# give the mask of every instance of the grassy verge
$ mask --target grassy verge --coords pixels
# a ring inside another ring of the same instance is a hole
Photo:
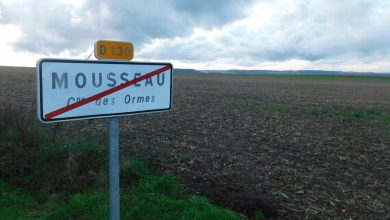
[[[341,81],[345,81],[366,82],[373,82],[390,83],[390,77],[370,76],[362,76],[342,75],[278,75],[274,74],[276,75],[257,75],[262,77],[277,78],[286,79],[307,80],[324,80]]]
[[[35,122],[21,118],[17,119],[13,116],[21,114],[11,110],[0,110],[0,219],[107,219],[109,211],[107,185],[107,151],[105,147],[93,145],[82,139],[68,139],[61,137],[53,138],[52,132],[42,128]],[[243,219],[243,216],[226,209],[210,204],[206,198],[184,194],[180,183],[175,177],[159,174],[141,161],[121,157],[121,219]]]
[[[332,108],[294,108],[286,106],[276,105],[265,105],[258,110],[261,111],[275,113],[286,113],[296,115],[305,115],[320,116],[331,117],[346,121],[350,121],[371,122],[382,124],[386,124],[390,123],[390,113],[387,111],[379,109],[367,108],[369,109],[354,109]]]
[[[376,129],[369,129],[367,132],[371,138],[380,138],[386,141],[390,141],[390,112],[386,109],[380,109],[370,108],[364,109],[332,108],[305,108],[291,107],[279,105],[265,105],[260,108],[256,111],[274,113],[285,115],[289,115],[295,117],[307,116],[316,118],[318,117],[331,118],[335,120],[340,122],[347,123],[359,124],[364,126],[368,126]]]

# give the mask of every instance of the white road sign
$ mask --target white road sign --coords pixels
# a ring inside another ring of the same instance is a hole
[[[168,63],[153,63],[110,61],[73,60],[53,59],[42,59],[37,62],[37,94],[38,118],[43,122],[51,122],[93,118],[110,117],[114,116],[164,111],[170,110],[172,97],[172,65]]]

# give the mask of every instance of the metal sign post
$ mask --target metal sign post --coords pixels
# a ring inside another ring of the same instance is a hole
[[[119,133],[119,117],[114,117],[109,120],[109,192],[110,214],[110,220],[120,220],[120,164]]]
[[[134,49],[132,44],[127,42],[105,41],[98,41],[95,45],[95,55],[100,61],[61,59],[42,59],[37,62],[37,117],[42,122],[47,123],[86,119],[110,117],[108,126],[109,142],[109,192],[110,220],[120,220],[120,179],[119,116],[167,111],[171,110],[172,100],[172,73],[173,67],[171,63],[127,62],[133,58]]]

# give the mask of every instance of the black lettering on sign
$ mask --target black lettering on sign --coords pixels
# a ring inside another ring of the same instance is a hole
[[[94,71],[92,74],[92,82],[94,87],[100,87],[102,84],[102,74],[100,71],[99,76],[99,81],[100,82],[96,83],[96,74]]]
[[[141,73],[134,73],[134,79],[135,79],[141,76]],[[142,85],[138,83],[137,83],[133,85],[136,87],[140,87]]]
[[[125,77],[128,77],[128,74],[125,72],[123,72],[120,76],[120,78],[124,81],[122,82],[126,82],[129,80]]]
[[[69,106],[71,104],[75,102],[75,98],[74,97],[70,97],[67,102],[67,106]]]
[[[62,73],[61,78],[60,80],[59,78],[57,72],[52,72],[52,89],[56,89],[56,83],[60,89],[64,83],[64,88],[67,89],[68,87],[68,73],[66,72]]]
[[[137,98],[137,103],[143,103],[144,101],[144,97],[140,96],[138,97]]]
[[[75,83],[78,88],[84,88],[86,84],[86,76],[81,72],[80,72],[76,75],[75,79]],[[80,76],[82,80],[80,84]]]
[[[125,105],[126,104],[130,103],[131,97],[130,95],[126,95],[124,101],[125,101]]]
[[[69,86],[68,80],[71,76],[71,82],[74,82],[77,88],[84,88],[88,85],[97,88],[99,88],[105,85],[109,87],[114,87],[118,85],[140,77],[143,75],[140,73],[130,73],[124,72],[120,73],[108,72],[110,73],[94,72],[86,74],[82,72],[79,72],[75,75],[71,74],[70,76],[66,71],[59,75],[57,72],[52,72],[51,76],[52,78],[52,83],[51,85],[52,89],[67,89]],[[134,84],[134,87],[139,87],[146,86],[144,87],[162,86],[165,84],[165,73],[157,74],[157,77],[150,77],[146,79]]]
[[[152,87],[153,85],[153,83],[152,78],[147,78],[145,82],[145,86],[151,85]]]
[[[106,47],[102,45],[100,45],[100,53],[101,55],[105,55],[106,53]]]
[[[99,98],[101,99],[97,99],[95,102],[95,105],[98,106],[104,106],[109,104],[109,99],[107,98]],[[115,102],[113,101],[112,101],[113,103]]]
[[[160,86],[164,85],[165,78],[165,74],[164,73],[162,74],[158,74],[157,77],[157,84]],[[160,79],[160,75],[162,75],[162,78],[160,82]]]
[[[107,79],[112,82],[110,83],[109,83],[106,85],[112,87],[116,86],[116,82],[115,78],[112,77],[115,77],[115,73],[111,72],[107,75]]]
[[[130,47],[126,47],[125,50],[125,55],[129,56],[130,54]]]

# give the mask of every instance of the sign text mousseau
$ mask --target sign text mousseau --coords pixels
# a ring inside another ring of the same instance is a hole
[[[50,122],[70,120],[85,118],[110,117],[117,115],[124,115],[147,112],[164,111],[169,110],[171,106],[172,84],[172,65],[168,63],[142,63],[107,61],[65,60],[51,59],[44,59],[37,62],[38,96],[38,118],[44,122]]]
[[[130,73],[124,72],[119,74],[112,72],[106,73],[98,72],[88,73],[78,72],[73,79],[70,80],[68,76],[69,76],[68,72],[63,72],[60,74],[56,72],[52,72],[52,89],[68,89],[70,83],[74,83],[77,88],[83,88],[87,86],[91,85],[98,88],[105,84],[105,85],[109,87],[113,87],[121,83],[127,82],[131,79],[135,79],[142,75],[141,73]],[[165,73],[157,75],[156,79],[152,78],[148,78],[142,83],[138,83],[134,84],[135,87],[146,86],[155,86],[153,85],[163,86],[165,82]],[[103,75],[105,76],[103,79]]]

